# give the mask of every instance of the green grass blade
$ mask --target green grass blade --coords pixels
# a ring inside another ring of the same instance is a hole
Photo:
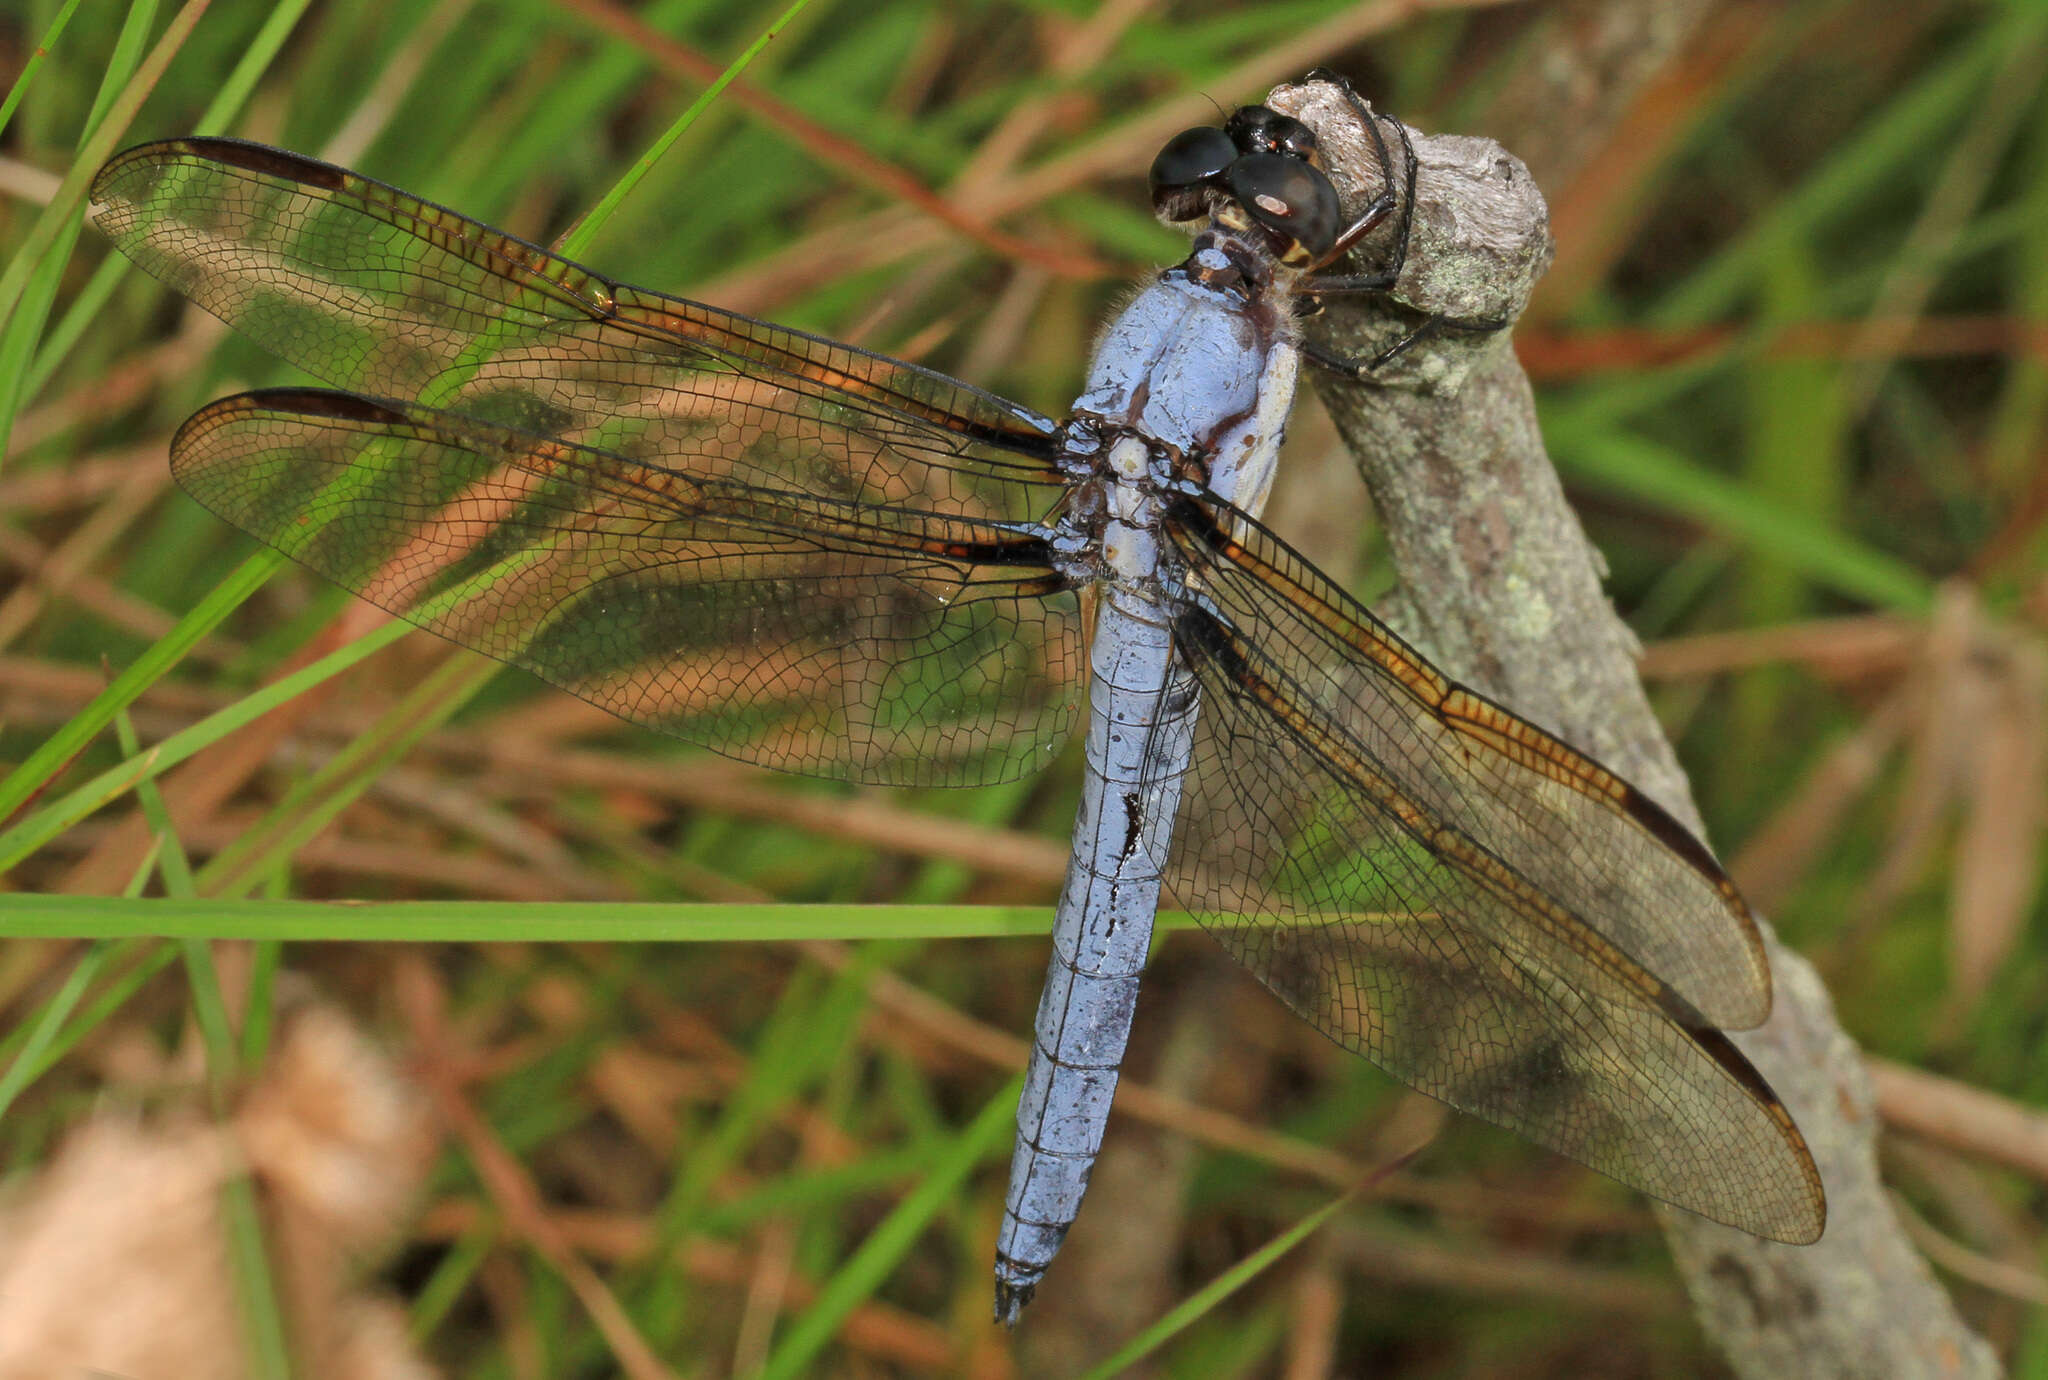
[[[193,133],[212,134],[222,131],[237,117],[249,100],[258,82],[276,58],[311,4],[311,0],[279,0],[195,124]]]
[[[63,6],[46,27],[5,97],[0,100],[0,133],[4,133],[13,115],[61,38],[71,19],[79,7],[80,0],[65,0]]]
[[[108,106],[106,118],[82,141],[77,155],[52,199],[31,228],[13,260],[0,275],[0,320],[9,330],[31,284],[41,275],[61,272],[61,261],[52,266],[53,251],[68,231],[74,234],[91,180],[125,132],[136,113],[207,8],[208,0],[188,0],[132,77]],[[7,431],[0,427],[0,441]]]
[[[1883,107],[1873,120],[1800,181],[1798,189],[1671,291],[1649,316],[1650,323],[1670,328],[1705,323],[1726,312],[1744,289],[1756,283],[1773,255],[1786,245],[1811,237],[1817,228],[1852,213],[1960,118],[1967,104],[2015,44],[2042,41],[2045,17],[2034,7],[2012,7],[2002,22],[1985,25],[1973,41],[1958,45],[1943,63],[1930,69]]]
[[[288,1380],[292,1368],[281,1306],[275,1289],[254,1182],[245,1168],[231,1171],[220,1191],[248,1356],[253,1373]],[[190,937],[179,944],[188,976],[187,986],[206,1055],[208,1084],[216,1120],[228,1119],[244,1066],[210,942]],[[138,803],[156,841],[166,887],[173,898],[190,901],[197,895],[189,862],[153,780],[143,779],[137,786]],[[125,709],[116,716],[116,727],[121,748],[133,759],[141,748]]]
[[[382,772],[409,752],[424,737],[443,725],[502,669],[499,663],[479,657],[456,657],[447,660],[339,754],[286,794],[285,798],[214,857],[201,875],[201,889],[210,896],[231,897],[246,895],[368,789]]]
[[[784,1380],[808,1373],[852,1309],[873,1293],[915,1245],[927,1226],[976,1166],[1000,1152],[1013,1133],[1016,1107],[1023,1080],[1015,1077],[981,1109],[972,1123],[933,1157],[927,1174],[820,1290],[812,1305],[784,1336],[758,1374],[759,1380]]]
[[[1817,582],[1855,599],[1892,609],[1921,612],[1932,606],[1932,582],[1920,571],[1837,530],[1788,511],[1742,485],[1697,466],[1682,455],[1644,437],[1605,431],[1560,438],[1557,450],[1574,478],[1695,519],[1721,532],[1754,545]]]
[[[1083,1380],[1105,1380],[1138,1363],[1215,1309],[1224,1300],[1251,1281],[1299,1244],[1348,1204],[1356,1194],[1355,1188],[1325,1204],[1176,1306],[1083,1376]]]
[[[21,398],[36,398],[97,318],[132,266],[125,258],[115,255],[102,262],[84,288],[80,290],[56,326],[46,333],[26,373]],[[193,129],[196,134],[219,133],[238,115],[312,0],[283,0],[272,11]]]
[[[0,1075],[0,1118],[48,1063],[48,1056],[67,1020],[116,947],[110,940],[93,942],[75,964],[58,991],[45,1001],[33,1020],[20,1026],[26,1034],[13,1060]]]
[[[231,1256],[234,1261],[238,1303],[253,1373],[271,1380],[289,1380],[292,1373],[291,1355],[269,1266],[269,1256],[254,1181],[246,1174],[234,1174],[221,1186]]]
[[[593,238],[666,152],[727,87],[808,4],[810,0],[797,0],[775,19],[735,61],[639,156],[631,167],[557,243],[557,252],[574,259],[586,251]]]
[[[293,941],[479,943],[501,942],[616,942],[715,943],[1043,937],[1051,926],[1049,906],[733,903],[448,901],[334,902],[275,899],[143,899],[24,893],[0,894],[0,938],[64,938],[126,936]],[[1183,912],[1161,912],[1161,928],[1194,929],[1195,921]]]
[[[438,1328],[473,1283],[476,1275],[498,1244],[498,1233],[495,1223],[487,1222],[465,1232],[453,1242],[426,1280],[413,1295],[410,1311],[409,1331],[414,1340],[423,1342]]]
[[[410,629],[410,625],[394,621],[163,740],[136,759],[119,764],[30,815],[0,836],[0,873],[12,868],[47,842],[142,781],[150,779],[299,694],[389,645]],[[170,663],[155,655],[173,639],[166,638],[61,730],[0,788],[0,800],[10,787],[25,792],[34,786],[16,787],[16,778],[27,777],[37,786],[77,751],[53,751],[88,737],[87,728],[103,708],[108,718],[155,680]],[[217,592],[203,609],[219,604],[221,617],[239,600],[239,592]],[[265,552],[241,568],[261,575],[280,557]],[[185,624],[205,621],[188,617]]]
[[[153,838],[153,846],[168,894],[176,899],[194,899],[198,894],[195,889],[188,854],[177,837],[164,802],[153,780],[145,778],[136,785],[138,801]],[[140,755],[141,745],[127,713],[125,708],[117,713],[115,724],[119,746],[129,761]]]
[[[86,149],[94,145],[96,132],[141,60],[156,11],[155,0],[138,0],[129,7],[84,124],[80,148],[66,179],[34,227],[9,272],[24,270],[18,296],[0,303],[0,449],[4,446],[25,391],[30,365],[82,226],[76,203],[66,207],[65,192],[75,185],[81,203],[84,184],[76,181],[81,173],[88,173]]]
[[[127,1003],[139,989],[179,955],[174,943],[157,943],[134,966],[114,980],[106,990],[34,1059],[24,1061],[23,1085],[33,1083]],[[106,966],[110,967],[133,951],[135,940],[123,939],[115,944]]]

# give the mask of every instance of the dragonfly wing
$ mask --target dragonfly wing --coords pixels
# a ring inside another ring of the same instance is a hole
[[[1784,1106],[1717,1027],[1753,1025],[1769,1012],[1769,986],[1754,922],[1708,852],[1637,791],[1567,745],[1443,676],[1251,518],[1184,500],[1167,523],[1170,538],[1189,566],[1190,599],[1176,620],[1176,643],[1204,685],[1194,765],[1209,808],[1190,811],[1177,838],[1170,885],[1256,976],[1325,1033],[1415,1087],[1679,1206],[1772,1239],[1806,1242],[1819,1236],[1825,1208],[1815,1164]]]
[[[349,392],[424,405],[365,403],[303,390],[218,403],[186,426],[175,463],[182,484],[221,515],[397,613],[538,674],[624,716],[743,758],[799,771],[891,782],[979,782],[1029,771],[1067,734],[1079,685],[1075,602],[1020,540],[1065,497],[1051,421],[926,369],[618,282],[375,180],[273,148],[231,140],[185,139],[132,148],[103,167],[93,187],[97,224],[136,262],[287,361]],[[517,557],[527,563],[517,578],[462,584]],[[745,494],[743,518],[716,508]]]
[[[99,172],[92,190],[96,223],[131,259],[273,353],[338,389],[412,401],[629,457],[832,498],[916,501],[992,519],[1035,520],[1060,490],[1053,421],[933,371],[680,298],[617,283],[548,251],[367,177],[275,148],[228,139],[193,138],[143,145],[118,155]]]
[[[435,409],[316,389],[274,389],[220,400],[188,420],[172,445],[177,481],[212,511],[366,599],[459,643],[521,667],[621,717],[740,758],[799,772],[903,784],[983,784],[1039,768],[1070,732],[1083,686],[1076,596],[1050,567],[1040,529],[896,505],[851,501],[668,467]]]

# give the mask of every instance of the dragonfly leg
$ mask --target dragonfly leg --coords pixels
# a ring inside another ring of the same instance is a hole
[[[1445,332],[1480,334],[1502,330],[1509,324],[1503,319],[1468,319],[1432,314],[1390,344],[1367,357],[1351,357],[1329,350],[1310,341],[1303,341],[1301,348],[1303,355],[1314,364],[1346,377],[1365,380],[1381,367],[1430,337]]]
[[[1404,269],[1412,235],[1418,161],[1407,127],[1398,119],[1375,115],[1344,76],[1326,69],[1316,69],[1306,79],[1336,86],[1371,139],[1382,188],[1315,266],[1318,270],[1336,262],[1398,209],[1399,217],[1388,261],[1365,273],[1327,274],[1310,279],[1299,299],[1298,316],[1319,314],[1326,296],[1384,294],[1396,286]],[[1351,378],[1362,378],[1432,336],[1442,332],[1485,333],[1504,328],[1506,319],[1456,318],[1439,313],[1426,316],[1418,325],[1368,358],[1348,358],[1310,344],[1303,350],[1313,362]],[[1401,155],[1401,192],[1397,197],[1394,157],[1381,127],[1383,122],[1393,125]]]
[[[1357,94],[1347,78],[1328,69],[1317,68],[1304,80],[1325,82],[1339,88],[1363,128],[1370,134],[1379,167],[1381,190],[1339,234],[1328,251],[1308,271],[1317,272],[1340,259],[1399,208],[1401,215],[1390,262],[1370,277],[1383,279],[1382,287],[1392,285],[1398,278],[1405,259],[1412,223],[1412,212],[1418,161],[1405,126],[1397,118],[1376,116]],[[1404,192],[1396,195],[1393,157],[1380,126],[1383,119],[1394,126],[1402,152]]]

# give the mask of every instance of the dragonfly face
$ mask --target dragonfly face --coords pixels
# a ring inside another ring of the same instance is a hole
[[[998,1315],[1014,1320],[1074,1217],[1109,1107],[1155,905],[1171,896],[1304,1019],[1405,1082],[1680,1206],[1777,1241],[1813,1241],[1825,1217],[1818,1175],[1790,1116],[1723,1034],[1768,1013],[1769,977],[1754,921],[1706,848],[1628,783],[1550,734],[1447,678],[1258,522],[1295,384],[1297,302],[1363,221],[1344,226],[1306,126],[1253,106],[1223,127],[1177,135],[1152,167],[1156,209],[1198,230],[1191,255],[1143,290],[1102,337],[1085,390],[1063,423],[915,365],[622,283],[371,179],[272,148],[211,138],[143,145],[111,160],[93,186],[98,225],[136,262],[333,389],[267,389],[210,404],[177,433],[171,464],[186,492],[229,521],[381,606],[651,728],[782,770],[900,784],[987,784],[1038,769],[1086,716],[1090,760],[1025,1099],[998,1262]],[[1101,612],[1088,638],[1077,591],[1093,583]]]
[[[1241,231],[1261,230],[1273,258],[1298,266],[1322,260],[1336,244],[1342,213],[1336,190],[1321,170],[1320,151],[1313,131],[1305,123],[1262,106],[1249,106],[1231,115],[1223,128],[1196,127],[1172,138],[1155,159],[1148,176],[1155,213],[1170,224],[1195,225],[1212,220]]]

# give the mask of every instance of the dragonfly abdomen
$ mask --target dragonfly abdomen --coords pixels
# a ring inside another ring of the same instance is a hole
[[[1198,693],[1192,677],[1174,662],[1171,631],[1157,607],[1129,590],[1110,587],[1100,608],[1092,657],[1087,762],[1072,859],[1055,919],[1052,952],[1023,1096],[1005,1216],[997,1246],[997,1318],[1013,1324],[1074,1220],[1103,1136],[1133,1015],[1192,744]]]

